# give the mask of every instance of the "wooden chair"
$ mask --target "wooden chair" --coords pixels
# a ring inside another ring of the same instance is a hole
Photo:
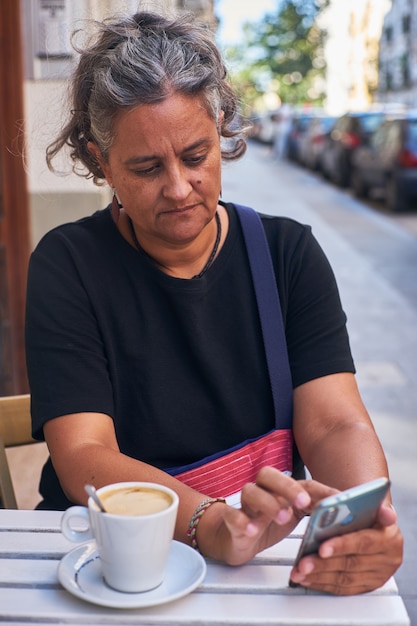
[[[5,449],[11,447],[37,443],[32,437],[31,432],[30,399],[30,394],[25,395],[9,396],[0,397],[0,498],[3,508],[12,509],[18,509],[8,461]]]

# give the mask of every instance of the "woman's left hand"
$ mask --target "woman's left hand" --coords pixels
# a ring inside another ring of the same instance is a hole
[[[397,524],[397,518],[395,512],[389,504],[383,504],[380,508],[376,524],[373,528],[352,533],[327,540],[320,546],[318,555],[310,555],[303,558],[297,566],[293,568],[290,577],[293,582],[309,588],[338,595],[352,595],[371,591],[383,585],[394,573],[402,562],[403,540],[402,535]]]

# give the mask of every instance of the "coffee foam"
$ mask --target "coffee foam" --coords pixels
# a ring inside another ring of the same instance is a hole
[[[157,513],[169,507],[172,503],[172,499],[170,495],[162,491],[153,488],[133,487],[122,487],[117,489],[106,491],[100,494],[100,499],[102,500],[104,507],[108,513],[119,515],[135,516],[146,515]]]

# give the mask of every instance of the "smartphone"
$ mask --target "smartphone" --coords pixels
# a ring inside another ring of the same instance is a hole
[[[321,543],[330,538],[370,527],[374,524],[378,510],[390,486],[390,480],[383,477],[346,490],[324,499],[317,504],[312,513],[298,553],[293,565],[297,565],[301,558],[309,554],[317,553]]]

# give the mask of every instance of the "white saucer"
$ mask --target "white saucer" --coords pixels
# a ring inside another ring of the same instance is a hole
[[[206,572],[206,563],[202,556],[194,549],[180,542],[172,541],[164,582],[158,587],[148,592],[134,593],[123,593],[110,588],[105,582],[102,575],[100,561],[95,542],[93,541],[81,545],[65,555],[59,563],[58,572],[58,578],[61,584],[72,594],[86,601],[99,605],[116,608],[139,608],[152,606],[169,602],[179,598],[193,591],[204,579]]]

